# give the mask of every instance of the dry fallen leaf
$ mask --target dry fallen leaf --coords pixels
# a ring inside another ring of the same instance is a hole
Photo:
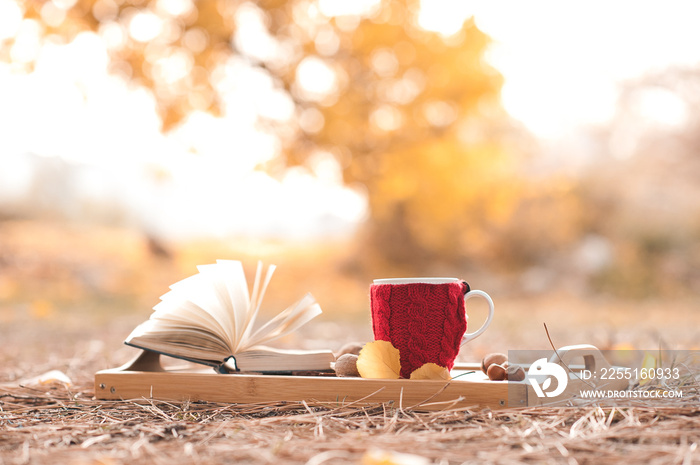
[[[388,379],[400,379],[400,358],[399,351],[389,341],[380,341],[371,342],[366,344],[360,352],[357,362],[357,369],[363,378]]]
[[[40,375],[28,378],[25,378],[11,382],[0,383],[0,387],[9,386],[33,386],[46,385],[56,383],[60,383],[66,386],[72,386],[72,381],[64,372],[57,370],[52,370]]]
[[[376,449],[370,449],[361,457],[361,465],[427,465],[431,463],[429,459],[418,455],[395,452],[395,451]]]
[[[426,363],[412,372],[409,379],[416,380],[420,379],[437,380],[450,380],[451,378],[449,370],[434,363]]]

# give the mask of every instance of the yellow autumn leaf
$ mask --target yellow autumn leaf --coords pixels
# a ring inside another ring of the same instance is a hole
[[[399,351],[390,342],[381,340],[368,343],[363,347],[359,354],[357,362],[357,368],[362,378],[389,379],[400,379],[400,358]]]
[[[401,453],[389,450],[373,449],[369,449],[362,457],[360,463],[362,465],[428,465],[432,462],[424,457],[412,454]]]
[[[424,379],[433,380],[450,380],[451,378],[449,370],[434,363],[426,363],[412,372],[409,379],[416,380]]]

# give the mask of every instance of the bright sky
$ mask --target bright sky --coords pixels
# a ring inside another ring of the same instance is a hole
[[[318,153],[310,169],[293,169],[281,181],[252,170],[257,164],[273,158],[280,150],[274,137],[255,129],[256,114],[235,111],[239,108],[254,108],[259,113],[285,122],[295,117],[292,101],[256,70],[236,58],[222,65],[217,83],[226,110],[221,118],[195,112],[175,132],[161,135],[152,94],[107,74],[108,46],[121,41],[118,30],[104,30],[102,36],[85,32],[66,46],[40,42],[41,23],[24,19],[20,1],[0,0],[0,47],[15,38],[10,54],[16,64],[36,59],[36,68],[31,74],[17,73],[10,64],[0,63],[0,204],[14,202],[28,189],[33,176],[28,153],[56,157],[76,165],[71,173],[72,200],[79,204],[103,202],[129,212],[133,223],[163,237],[190,237],[204,234],[224,236],[237,233],[301,236],[313,231],[320,234],[347,231],[367,214],[363,191],[342,186],[339,166],[329,154]],[[672,65],[700,65],[700,26],[700,2],[631,0],[575,2],[505,0],[499,1],[425,0],[419,20],[421,26],[448,34],[460,28],[462,20],[474,14],[477,25],[495,40],[486,58],[504,75],[503,103],[507,110],[538,136],[552,141],[565,136],[582,125],[603,123],[613,115],[618,83],[643,73]],[[268,37],[253,6],[240,12],[241,31],[256,40],[235,36],[238,46],[256,46],[247,51],[260,56],[285,58],[285,50]],[[334,75],[321,59],[309,58],[296,70],[301,91],[320,99],[337,84]],[[684,113],[661,94],[648,100],[648,117],[672,122]],[[164,26],[155,16],[145,14],[132,19],[128,33],[147,41]],[[339,14],[338,8],[371,9],[377,0],[357,1],[319,0],[316,13]],[[188,56],[170,55],[156,66],[173,77],[188,71]],[[45,21],[60,21],[63,9],[72,6],[71,0],[52,0],[43,15]],[[158,4],[174,16],[192,6],[189,0],[164,0]],[[318,125],[318,114],[301,114],[299,124]],[[330,53],[333,46],[332,34],[324,43]],[[197,37],[190,38],[196,49]]]
[[[625,80],[637,77],[646,72],[662,70],[670,66],[700,66],[700,28],[697,23],[700,13],[700,2],[689,0],[673,0],[662,2],[646,0],[590,0],[586,2],[564,2],[560,0],[505,0],[495,1],[429,0],[423,2],[424,15],[421,24],[429,28],[439,28],[447,24],[454,29],[459,26],[457,18],[474,15],[477,26],[496,41],[486,58],[506,77],[502,95],[504,107],[538,136],[554,140],[584,124],[606,123],[613,114],[619,84]],[[673,119],[678,115],[679,107],[669,100],[659,98],[651,103],[650,113],[665,113],[656,117]],[[451,24],[444,19],[444,11],[451,11]]]

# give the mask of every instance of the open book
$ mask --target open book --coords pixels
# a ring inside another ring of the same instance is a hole
[[[223,373],[238,371],[278,372],[316,370],[330,370],[334,357],[331,351],[305,351],[273,349],[262,345],[296,330],[322,312],[320,307],[310,293],[256,329],[255,324],[262,300],[275,268],[272,264],[262,280],[262,263],[258,264],[253,289],[250,295],[241,261],[219,260],[214,264],[197,266],[199,273],[171,285],[168,293],[164,294],[148,320],[135,328],[125,341],[127,345],[198,363],[208,364]]]

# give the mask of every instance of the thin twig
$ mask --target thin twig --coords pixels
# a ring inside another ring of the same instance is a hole
[[[559,354],[550,336],[546,323],[543,323],[544,327],[549,343],[560,362],[560,365],[564,367],[568,372],[574,374],[574,376],[587,385],[593,389],[597,387],[590,382],[582,378],[577,374],[566,364],[564,362],[562,358]]]

